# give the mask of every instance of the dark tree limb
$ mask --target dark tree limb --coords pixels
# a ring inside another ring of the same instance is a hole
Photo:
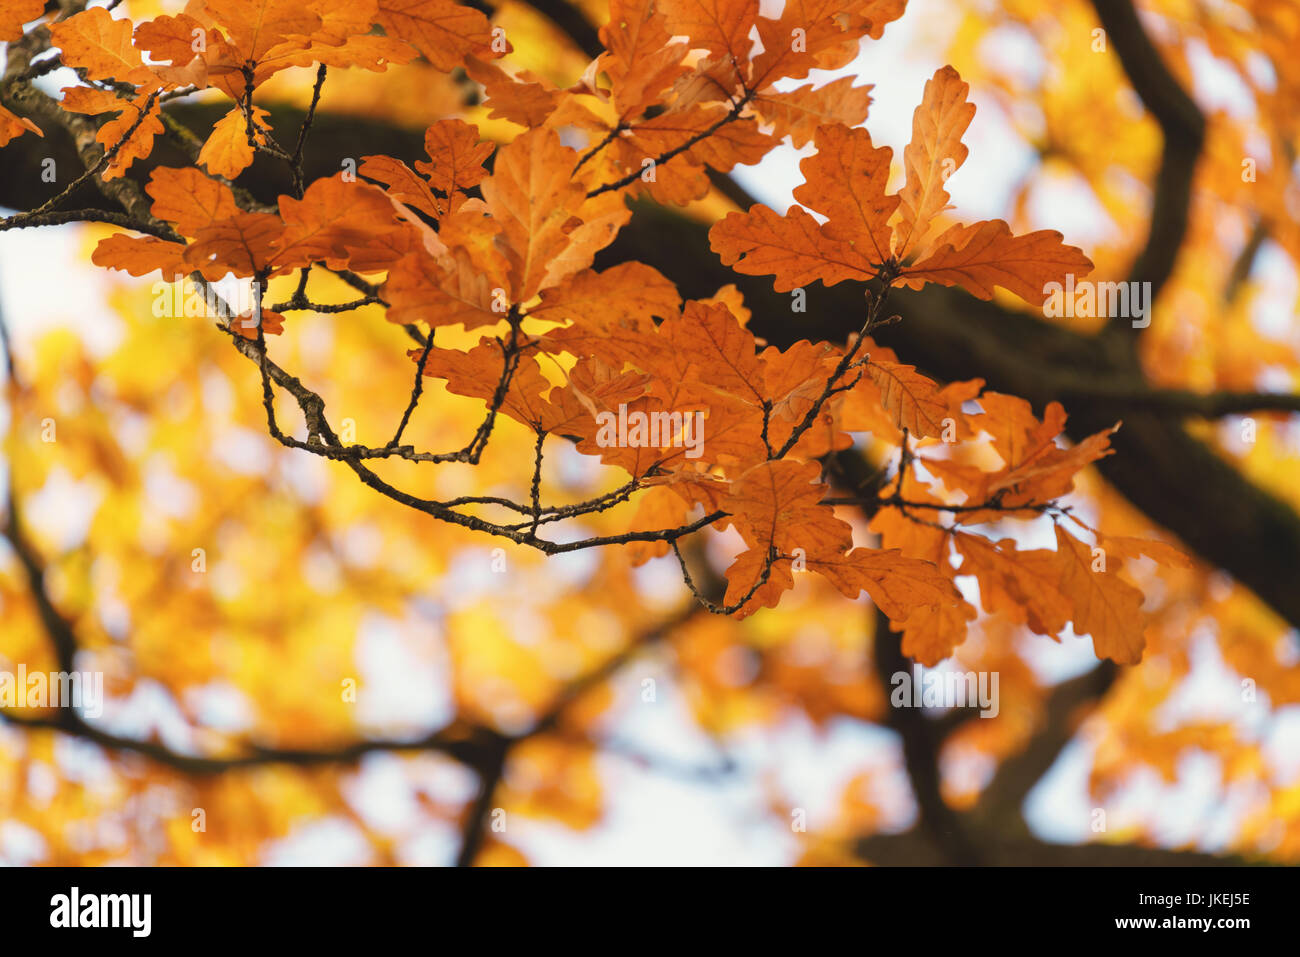
[[[1048,696],[1040,726],[1021,752],[1004,760],[970,815],[987,822],[990,827],[1013,828],[1022,825],[1021,810],[1024,801],[1030,792],[1052,767],[1064,749],[1074,737],[1082,712],[1098,703],[1110,689],[1120,671],[1112,661],[1105,660],[1090,671],[1057,685]]]
[[[942,798],[938,754],[942,741],[935,723],[920,709],[887,705],[886,722],[899,736],[906,769],[918,807],[917,830],[942,852],[947,863],[969,866],[983,863],[981,855],[968,839],[964,824]],[[874,608],[875,624],[873,641],[874,669],[887,703],[892,689],[891,677],[898,672],[911,673],[912,663],[901,651],[899,635],[891,631],[889,618]]]
[[[1160,127],[1163,138],[1160,166],[1156,176],[1147,239],[1129,274],[1130,282],[1151,282],[1150,303],[1154,304],[1172,272],[1186,233],[1195,170],[1204,142],[1206,124],[1202,112],[1169,70],[1143,26],[1132,0],[1091,0],[1111,45],[1134,89]],[[1137,331],[1124,319],[1109,322],[1104,335],[1131,344]]]

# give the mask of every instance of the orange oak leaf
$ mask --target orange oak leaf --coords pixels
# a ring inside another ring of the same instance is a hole
[[[493,218],[501,225],[507,256],[511,262],[512,299],[517,302],[528,301],[541,289],[563,280],[551,264],[569,244],[569,232],[577,225],[576,214],[585,197],[583,186],[572,178],[572,171],[577,157],[575,151],[563,145],[554,130],[542,128],[525,133],[498,151],[493,174],[482,182],[481,189]]]
[[[764,400],[762,364],[757,354],[753,335],[742,327],[725,305],[708,305],[692,301],[687,303],[680,318],[665,323],[663,329],[667,346],[699,363],[704,373],[700,378],[705,386],[740,398],[751,405],[760,406]]]
[[[776,143],[774,138],[761,130],[753,118],[724,122],[733,112],[721,104],[697,104],[685,110],[671,111],[633,125],[616,142],[629,161],[629,167],[640,168],[642,159],[661,156],[690,144],[689,148],[655,170],[656,176],[662,175],[666,169],[685,161],[707,165],[725,173],[738,164],[749,165],[759,162]]]
[[[1041,230],[1015,237],[1006,223],[999,219],[968,225],[953,225],[935,240],[933,251],[919,262],[901,269],[901,285],[917,289],[927,282],[960,287],[980,298],[991,300],[995,286],[1002,286],[1032,304],[1041,305],[1046,297],[1045,285],[1053,282],[1064,283],[1067,275],[1084,276],[1092,271],[1093,263],[1076,247],[1064,244],[1062,234],[1053,230]]]
[[[778,292],[819,279],[829,286],[847,278],[865,282],[882,266],[904,287],[919,288],[927,282],[960,286],[982,298],[992,298],[994,286],[1002,286],[1032,303],[1043,303],[1047,284],[1090,273],[1093,264],[1078,248],[1063,244],[1061,233],[1045,230],[1015,237],[1003,220],[950,226],[915,263],[912,254],[938,214],[947,207],[946,177],[964,160],[968,150],[959,141],[975,110],[965,98],[968,87],[951,67],[943,67],[927,84],[923,102],[914,115],[914,137],[904,154],[908,177],[900,194],[887,196],[891,151],[873,147],[868,132],[833,123],[819,126],[814,135],[818,151],[800,163],[806,181],[793,191],[798,202],[828,218],[821,227],[801,207],[792,207],[783,218],[762,206],[730,215],[710,229],[711,245],[727,265],[750,275],[773,274]]]
[[[809,510],[817,506],[825,492],[825,486],[816,481],[821,472],[817,463],[799,463],[787,460],[762,463],[751,468],[734,483],[726,501],[726,510],[734,516],[747,540],[766,547],[774,542],[778,528],[808,517]]]
[[[45,7],[44,0],[6,0],[0,7],[0,42],[16,41],[22,37],[24,25],[37,19],[43,14]]]
[[[787,215],[783,217],[761,204],[753,207],[746,213],[732,212],[711,227],[709,234],[711,246],[725,264],[746,275],[775,275],[774,289],[783,292],[820,280],[827,286],[849,279],[865,282],[877,273],[870,259],[850,243],[830,238],[811,215],[799,207],[792,207]]]
[[[702,460],[686,458],[692,448],[704,451],[714,447],[713,432],[708,432],[708,442],[700,444],[695,418],[678,404],[655,395],[645,395],[626,403],[617,410],[606,410],[612,415],[603,417],[597,429],[578,444],[577,449],[584,454],[599,456],[603,463],[619,467],[645,484],[666,481],[672,478],[671,469],[691,469],[689,463]],[[620,432],[618,422],[627,423]],[[656,476],[649,474],[654,468]]]
[[[223,89],[235,100],[242,95],[244,81],[241,70],[244,61],[239,51],[228,42],[224,34],[207,18],[202,22],[186,12],[172,16],[161,16],[137,25],[133,44],[143,52],[148,53],[154,70],[161,77],[173,85],[192,84],[200,88],[213,84]],[[265,78],[266,69],[259,64],[257,82]]]
[[[199,269],[208,280],[216,280],[229,272],[239,277],[251,277],[270,267],[275,251],[274,243],[285,230],[284,223],[275,214],[240,212],[231,217],[214,223],[199,230],[185,252],[185,260],[192,269]]]
[[[1100,658],[1109,658],[1120,664],[1140,663],[1145,645],[1145,617],[1141,610],[1144,598],[1141,591],[1119,578],[1113,569],[1098,568],[1091,548],[1078,540],[1057,525],[1055,529],[1061,591],[1070,598],[1075,633],[1092,635],[1096,655]]]
[[[738,97],[746,94],[746,85],[736,63],[726,56],[711,56],[699,60],[686,72],[675,80],[667,96],[678,112],[700,104],[721,104],[725,102],[734,103]]]
[[[247,119],[241,108],[235,107],[215,124],[211,133],[201,149],[198,159],[212,174],[233,180],[254,161],[255,150],[253,144],[249,142]],[[270,130],[265,122],[269,112],[255,105],[252,109],[254,114],[253,136],[260,145],[266,142],[265,131]]]
[[[196,18],[186,13],[181,13],[174,16],[164,15],[141,23],[135,28],[134,45],[138,50],[148,53],[152,61],[165,61],[177,66],[184,66],[202,54],[195,48],[198,37],[202,37],[202,47],[205,53],[207,47],[225,43],[224,36],[214,27],[206,27]]]
[[[1066,415],[1058,403],[1050,403],[1040,424],[1024,400],[995,393],[987,393],[978,400],[987,411],[983,415],[959,418],[993,434],[993,447],[1006,463],[1003,468],[990,471],[946,460],[926,457],[922,459],[926,468],[940,478],[948,488],[965,492],[968,502],[985,502],[996,499],[997,507],[963,512],[957,518],[962,524],[978,524],[997,520],[1020,507],[1047,503],[1069,492],[1073,487],[1074,476],[1087,465],[1111,453],[1108,440],[1119,425],[1101,431],[1067,448],[1059,447],[1054,440],[1063,430]]]
[[[96,134],[96,140],[108,151],[113,151],[113,156],[101,175],[106,181],[122,176],[136,160],[147,157],[152,150],[155,137],[163,133],[164,129],[159,118],[160,108],[156,102],[152,104],[142,122],[137,123],[143,110],[149,103],[149,96],[143,94],[132,100],[121,98],[108,91],[89,87],[73,87],[64,89],[62,105],[66,111],[93,115],[120,112],[119,116],[103,124]],[[130,138],[124,140],[130,131]]]
[[[950,549],[947,531],[934,525],[914,521],[900,509],[891,507],[879,510],[869,524],[870,530],[880,535],[883,546],[890,549],[898,549],[910,557],[922,558],[938,565],[947,564]],[[918,494],[909,490],[909,498],[918,499]]]
[[[1100,544],[1108,554],[1113,553],[1125,559],[1135,559],[1144,556],[1166,567],[1188,569],[1195,567],[1192,559],[1184,553],[1168,543],[1157,540],[1128,536],[1115,536],[1096,533]]]
[[[181,278],[194,271],[194,267],[185,260],[186,248],[183,244],[164,240],[153,236],[133,237],[126,234],[117,234],[100,240],[92,254],[92,262],[101,267],[124,271],[133,276],[139,277],[161,270],[163,279],[171,281]]]
[[[547,285],[565,278],[591,266],[597,253],[614,241],[622,227],[631,219],[631,210],[620,192],[611,191],[586,200],[580,205],[577,216],[567,224],[568,243],[553,256],[547,275]]]
[[[373,72],[384,72],[388,66],[405,64],[417,58],[419,54],[411,45],[390,37],[366,34],[350,35],[341,44],[314,42],[305,50],[286,55],[283,60],[286,66],[309,66],[316,62],[335,67],[362,69]]]
[[[576,273],[557,286],[542,291],[540,304],[529,309],[528,316],[549,321],[569,321],[581,327],[583,332],[607,331],[616,324],[645,329],[651,328],[654,318],[668,319],[681,311],[681,298],[674,284],[652,267],[638,262],[625,262],[600,272],[586,270]]]
[[[855,598],[865,589],[877,607],[892,620],[906,621],[916,610],[958,604],[962,599],[951,579],[931,562],[904,556],[901,552],[856,548],[842,556],[808,556],[807,566],[829,580],[847,597]]]
[[[20,117],[3,107],[0,107],[0,147],[7,145],[10,141],[26,132],[33,132],[44,138],[44,133],[36,124],[26,117]]]
[[[1052,444],[1023,464],[990,477],[985,490],[988,496],[1009,491],[1014,493],[1006,504],[1014,504],[1020,499],[1042,501],[1048,501],[1064,495],[1071,490],[1074,475],[1089,464],[1113,453],[1109,445],[1110,435],[1118,429],[1117,425],[1088,437],[1067,449],[1062,449]]]
[[[432,348],[424,364],[422,374],[447,380],[446,387],[449,392],[491,401],[499,386],[505,369],[505,353],[499,340],[487,339],[474,346],[468,353],[452,349]],[[536,358],[530,355],[515,356],[514,370],[499,411],[524,424],[539,429],[548,408],[542,396],[551,386],[542,374]],[[423,350],[414,348],[408,354],[418,362]]]
[[[204,7],[220,26],[243,60],[255,62],[263,60],[272,50],[284,43],[300,48],[309,45],[311,35],[322,28],[322,19],[309,4],[296,0],[203,0]]]
[[[435,327],[462,323],[466,329],[497,324],[504,316],[504,301],[494,296],[494,280],[474,263],[465,250],[450,250],[438,261],[423,250],[415,250],[400,258],[389,267],[382,293],[389,305],[387,320],[396,323],[423,322]]]
[[[529,128],[541,126],[561,102],[561,93],[551,84],[525,70],[514,76],[494,64],[485,62],[468,55],[465,59],[465,68],[468,75],[484,87],[485,105],[490,107],[489,119],[503,118]]]
[[[849,525],[835,517],[832,509],[817,503],[826,490],[825,486],[814,481],[818,474],[815,463],[763,462],[750,468],[732,487],[730,494],[722,501],[723,508],[733,514],[736,526],[754,554],[741,566],[748,574],[754,558],[775,555],[774,572],[779,572],[780,590],[765,586],[764,594],[740,610],[742,616],[751,613],[763,604],[775,604],[781,592],[791,587],[795,559],[802,567],[813,568],[816,561],[822,561],[822,575],[845,559],[845,552],[852,547],[852,532]]]
[[[891,230],[889,220],[898,204],[898,196],[885,196],[892,152],[888,147],[874,148],[868,131],[835,125],[818,127],[815,136],[817,152],[801,161],[799,166],[806,182],[793,190],[796,201],[828,217],[821,231],[826,237],[847,243],[874,263],[881,264],[889,258]]]
[[[746,62],[751,44],[749,33],[755,22],[759,8],[759,0],[662,0],[660,7],[673,34],[689,36],[693,48],[706,49],[712,53],[742,64]]]
[[[771,346],[760,354],[763,375],[762,380],[766,400],[771,404],[771,419],[769,433],[774,447],[780,447],[795,424],[807,415],[824,389],[825,383],[839,359],[838,353],[827,344],[800,340],[783,352]]]
[[[907,0],[787,0],[779,18],[758,17],[756,24],[764,50],[754,61],[752,82],[755,88],[762,89],[780,77],[802,79],[813,69],[836,69],[845,66],[859,54],[859,39],[864,36],[879,40],[886,25],[902,16]]]
[[[901,260],[923,240],[937,214],[948,207],[949,195],[945,188],[946,179],[961,166],[968,154],[968,148],[960,141],[975,113],[975,106],[966,100],[969,87],[951,66],[943,66],[926,84],[921,103],[914,112],[912,139],[903,152],[907,179],[899,195],[900,216],[895,233],[895,254]]]
[[[479,272],[496,291],[494,295],[498,301],[494,307],[499,314],[508,311],[508,301],[504,295],[510,284],[510,262],[500,238],[503,230],[501,224],[487,214],[486,205],[478,199],[464,201],[442,218],[436,238],[449,248],[439,259],[442,266],[452,272],[456,272],[468,265]],[[453,266],[454,262],[462,265]]]
[[[733,614],[742,619],[764,607],[776,607],[783,594],[794,586],[793,563],[790,558],[780,558],[770,562],[767,548],[750,548],[738,554],[731,564],[724,570],[727,586],[723,600],[726,606],[734,606],[748,595],[752,596]],[[768,577],[763,580],[764,572]]]
[[[949,402],[935,382],[916,371],[915,367],[885,360],[871,360],[864,366],[864,377],[878,390],[879,402],[891,417],[894,425],[918,437],[941,437],[945,421],[952,414]]]
[[[209,177],[192,167],[178,169],[159,167],[152,174],[146,190],[153,200],[151,211],[158,218],[173,223],[181,234],[193,236],[202,228],[235,215],[238,209],[233,192],[228,186]]]
[[[893,626],[894,630],[902,630],[901,650],[903,654],[927,667],[932,667],[952,655],[954,651],[966,638],[969,623],[976,618],[977,612],[965,599],[933,606],[918,608],[900,625]]]
[[[284,316],[269,309],[262,309],[256,312],[252,310],[242,313],[232,318],[229,324],[231,329],[238,335],[247,339],[254,340],[258,339],[259,328],[262,333],[269,335],[280,335],[283,331]]]
[[[599,432],[600,424],[597,418],[603,411],[617,415],[618,407],[642,397],[650,377],[632,370],[617,372],[598,360],[586,360],[577,364],[569,373],[567,383],[550,390],[540,424],[543,431],[560,434],[578,440],[593,437]]]
[[[813,139],[818,127],[827,124],[840,124],[846,127],[856,127],[866,120],[872,100],[870,93],[875,85],[853,86],[854,77],[843,77],[820,87],[809,84],[787,92],[765,92],[755,97],[753,105],[764,121],[774,126],[774,136],[782,138],[788,135],[796,148],[801,148]],[[886,179],[889,166],[886,162]]]
[[[1039,549],[1021,551],[1010,538],[994,542],[979,536],[958,532],[952,537],[963,562],[958,570],[961,575],[975,575],[979,585],[981,603],[986,613],[1001,614],[1017,624],[1025,624],[1036,633],[1056,638],[1073,616],[1073,604],[1070,597],[1061,590],[1059,557],[1055,551]]]
[[[611,0],[609,21],[600,30],[600,38],[608,52],[596,62],[610,76],[614,104],[620,120],[639,115],[687,69],[682,62],[688,50],[688,44],[670,42],[672,38],[665,16],[656,7],[654,0]]]
[[[397,211],[381,190],[369,184],[346,180],[339,176],[315,180],[300,199],[280,196],[279,207],[284,226],[282,234],[276,239],[277,251],[275,261],[277,268],[300,266],[319,261],[334,269],[348,267],[355,255],[366,253],[376,240],[398,228]]]
[[[490,22],[481,11],[447,0],[379,0],[376,19],[388,35],[409,42],[440,71],[449,71],[461,65],[466,56],[491,57],[510,52],[511,48],[503,33],[495,36]]]
[[[658,485],[645,491],[637,497],[637,510],[629,524],[629,531],[651,531],[676,528],[687,523],[690,505],[668,485]],[[626,546],[634,565],[641,565],[653,558],[666,556],[671,548],[667,541],[652,542],[631,542]]]
[[[423,145],[430,161],[416,161],[415,169],[427,177],[432,188],[447,196],[458,191],[463,191],[479,184],[486,175],[483,164],[494,148],[492,143],[480,143],[478,127],[457,119],[445,119],[433,124],[426,129]]]
[[[419,176],[402,161],[387,156],[364,156],[357,171],[360,176],[383,183],[391,197],[424,213],[435,220],[441,217],[444,210],[442,204],[430,189],[428,182]]]
[[[129,18],[115,18],[103,7],[94,7],[50,25],[51,41],[61,50],[64,65],[84,70],[88,78],[94,80],[113,80],[124,84],[159,86],[158,79],[144,63],[139,50],[132,45],[133,23]]]
[[[1067,418],[1063,406],[1058,402],[1047,403],[1041,423],[1034,415],[1030,403],[1019,397],[988,391],[979,396],[978,402],[986,414],[976,418],[977,426],[991,435],[994,447],[1008,469],[1016,468],[1038,454],[1063,432]]]
[[[749,322],[752,317],[752,310],[745,306],[743,295],[734,283],[728,283],[722,287],[712,296],[703,298],[698,301],[705,303],[725,305],[732,313],[742,326],[748,326]]]

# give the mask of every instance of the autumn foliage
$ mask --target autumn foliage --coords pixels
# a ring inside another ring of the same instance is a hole
[[[120,175],[151,150],[162,93],[215,86],[232,101],[190,168],[155,170],[147,187],[157,236],[110,236],[95,249],[94,263],[136,275],[270,278],[315,267],[384,277],[378,288],[390,321],[425,327],[510,327],[465,352],[427,343],[411,355],[454,393],[484,399],[489,417],[478,452],[498,412],[535,430],[540,458],[546,437],[569,442],[629,476],[619,495],[665,488],[633,532],[587,543],[654,542],[673,547],[705,526],[737,528],[746,546],[728,570],[723,610],[740,616],[777,603],[793,583],[792,562],[826,577],[849,599],[865,590],[904,633],[904,651],[930,665],[951,654],[975,613],[953,584],[952,546],[984,587],[986,610],[1007,612],[1041,634],[1056,635],[1070,622],[1093,637],[1099,655],[1130,664],[1142,657],[1141,594],[1114,572],[1095,573],[1083,523],[1057,524],[1058,550],[1020,555],[1012,542],[989,542],[960,528],[1000,511],[1010,516],[1052,510],[1078,470],[1108,452],[1104,433],[1067,451],[1056,445],[1065,417],[1058,405],[1040,423],[1025,404],[991,394],[977,412],[963,406],[981,396],[980,382],[939,385],[870,342],[892,287],[940,283],[989,299],[998,285],[1034,303],[1048,284],[1090,272],[1090,260],[1051,230],[1015,236],[1001,220],[938,227],[949,202],[944,183],[967,156],[960,139],[976,110],[957,71],[945,66],[928,82],[904,158],[906,184],[888,194],[891,153],[860,127],[866,97],[807,87],[781,94],[774,84],[837,64],[902,11],[902,3],[863,3],[847,21],[803,9],[797,22],[815,25],[804,43],[786,42],[794,24],[759,17],[754,1],[618,4],[602,35],[608,50],[574,89],[553,90],[494,65],[491,27],[482,15],[439,0],[417,4],[192,3],[184,14],[134,24],[96,7],[51,25],[65,62],[118,89],[72,88],[65,109],[120,116],[97,135],[113,156],[102,175]],[[379,69],[418,53],[445,70],[460,66],[483,82],[493,111],[528,128],[495,150],[462,120],[443,120],[426,131],[427,160],[413,169],[387,156],[364,156],[357,174],[315,181],[271,210],[241,208],[229,185],[269,145],[252,99],[260,82],[290,66]],[[627,196],[643,192],[670,204],[696,200],[709,189],[705,170],[754,163],[784,135],[809,138],[817,152],[803,162],[797,205],[782,217],[763,205],[722,219],[710,233],[715,252],[742,274],[773,276],[776,290],[852,281],[866,285],[861,333],[842,348],[763,349],[745,329],[743,304],[723,291],[714,302],[681,301],[669,280],[637,262],[595,272],[591,261],[628,220]],[[898,483],[876,513],[885,548],[855,547],[850,526],[834,514],[816,460],[866,431],[902,446]],[[621,406],[647,414],[706,411],[704,455],[690,460],[664,435],[659,446],[598,448],[598,415]],[[990,434],[1002,466],[992,470],[935,468],[945,492],[903,486],[947,426],[964,440]],[[557,513],[537,502],[517,510],[533,520],[514,524],[475,519],[482,530],[546,548],[538,531]],[[259,343],[284,320],[270,303],[252,325]],[[933,521],[955,494],[963,507],[952,527]],[[753,27],[773,45],[751,57]],[[564,144],[567,129],[588,139],[582,150]],[[899,532],[896,516],[934,533]],[[339,459],[366,451],[331,442]],[[574,519],[604,501],[560,513]]]
[[[123,206],[89,257],[97,267],[202,290],[231,277],[255,284],[251,310],[223,303],[206,347],[244,358],[244,397],[291,455],[324,459],[397,515],[413,512],[469,533],[486,548],[509,544],[551,557],[595,548],[635,567],[673,561],[699,607],[736,620],[771,613],[809,573],[838,593],[847,613],[864,593],[887,619],[906,657],[929,667],[951,657],[982,620],[1052,638],[1089,635],[1096,657],[1129,666],[1143,661],[1150,612],[1128,566],[1152,558],[1162,569],[1191,569],[1191,560],[1166,543],[1087,519],[1067,500],[1084,470],[1110,454],[1115,424],[1074,442],[1066,440],[1067,409],[988,389],[981,378],[940,383],[875,340],[892,322],[891,293],[940,286],[1036,311],[1050,284],[1081,280],[1094,270],[1089,255],[1051,228],[1017,232],[1005,220],[957,221],[947,187],[970,153],[963,140],[981,104],[952,65],[935,69],[913,114],[911,139],[898,157],[869,133],[870,86],[809,77],[850,63],[905,12],[905,0],[787,0],[777,15],[756,0],[612,0],[598,38],[605,49],[567,86],[514,66],[512,37],[478,8],[444,0],[189,0],[183,10],[147,18],[73,4],[48,12],[41,0],[3,0],[0,39],[20,44],[39,36],[79,78],[45,108],[88,119],[79,149],[95,149],[87,173]],[[635,259],[595,265],[644,201],[697,212],[720,174],[758,162],[783,141],[810,148],[788,211],[757,204],[711,217],[710,250],[740,277],[769,277],[774,291],[798,295],[814,283],[862,290],[848,339],[772,345],[750,331],[751,310],[734,284],[706,298],[683,299],[673,278]],[[305,174],[322,89],[419,62],[477,88],[485,115],[514,134],[489,138],[474,123],[449,115],[424,129],[424,158],[411,164],[360,145],[331,177]],[[277,351],[277,340],[315,313],[405,339],[385,380],[405,376],[384,436],[360,443],[322,398],[328,389]],[[291,69],[308,69],[313,91],[300,128],[275,126],[263,91]],[[603,485],[587,498],[557,497],[545,463],[576,453],[602,465]],[[255,161],[281,164],[294,186],[274,203],[259,202],[240,182]],[[179,130],[165,107],[191,96],[222,104],[210,130]],[[486,469],[496,441],[511,450],[488,486],[423,478],[428,470]],[[44,134],[29,116],[0,107],[0,142],[15,150]],[[10,226],[95,219],[70,210],[71,186]],[[193,163],[138,171],[167,136],[185,142]],[[431,425],[418,414],[455,396],[471,400],[475,418]],[[637,417],[672,424],[646,438],[608,442],[606,427]],[[1048,546],[1029,548],[1006,532],[1018,520],[1050,522]],[[868,449],[874,472],[854,478],[834,466],[837,452]],[[704,548],[726,552],[716,581],[699,564]],[[696,654],[709,647],[711,625],[695,625]]]

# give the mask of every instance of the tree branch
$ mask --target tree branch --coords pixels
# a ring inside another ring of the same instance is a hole
[[[1004,760],[983,793],[971,816],[984,822],[991,828],[1024,829],[1021,806],[1029,793],[1047,773],[1076,734],[1081,711],[1097,704],[1111,688],[1119,673],[1118,667],[1110,660],[1104,660],[1091,670],[1054,687],[1048,697],[1041,724],[1021,752]]]
[[[1186,233],[1194,174],[1205,139],[1205,119],[1199,108],[1168,69],[1143,26],[1131,0],[1091,0],[1107,37],[1135,91],[1161,128],[1163,143],[1147,239],[1130,272],[1129,282],[1151,282],[1150,303],[1154,303],[1173,270]],[[1132,342],[1137,331],[1125,319],[1109,322],[1104,335]]]
[[[963,822],[942,798],[938,753],[942,742],[937,726],[918,708],[898,707],[887,706],[886,722],[900,737],[905,766],[918,806],[918,821],[916,830],[936,848],[941,848],[947,863],[969,866],[985,863],[979,851],[968,839]],[[912,662],[902,654],[899,636],[890,630],[890,620],[878,609],[874,609],[875,621],[873,644],[875,670],[887,703],[893,686],[891,680],[894,673],[911,673]]]

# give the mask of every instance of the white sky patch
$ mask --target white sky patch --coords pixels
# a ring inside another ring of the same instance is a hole
[[[26,496],[24,516],[28,523],[52,539],[58,549],[71,549],[82,543],[88,534],[103,495],[102,491],[92,479],[75,480],[63,465],[55,465],[42,489]]]
[[[601,757],[598,767],[606,790],[603,820],[585,833],[557,824],[514,815],[507,819],[507,839],[535,863],[582,866],[777,866],[790,863],[796,848],[793,833],[767,815],[759,792],[749,781],[696,783],[645,770],[617,757]]]
[[[253,729],[256,717],[255,710],[243,690],[225,681],[218,680],[186,690],[184,699],[187,707],[204,726],[226,733],[235,734]]]
[[[122,322],[109,302],[114,282],[108,271],[91,266],[86,260],[86,242],[83,229],[56,227],[0,232],[0,303],[19,355],[25,357],[30,341],[39,333],[58,326],[75,329],[93,356],[104,356],[113,350],[122,339]],[[4,208],[4,216],[14,212]]]
[[[1192,39],[1186,43],[1187,60],[1194,89],[1193,96],[1204,112],[1210,113],[1222,110],[1239,119],[1254,116],[1256,112],[1255,95],[1241,78],[1236,70],[1214,55],[1200,39]]]
[[[287,837],[270,843],[264,852],[262,864],[268,866],[364,866],[372,863],[373,850],[368,839],[354,823],[340,816],[330,816],[297,826]]]
[[[1300,281],[1288,256],[1274,242],[1266,241],[1260,247],[1252,275],[1257,291],[1252,307],[1252,322],[1261,334],[1300,345],[1296,327],[1296,313],[1300,298]]]
[[[451,672],[444,646],[429,624],[416,620],[401,622],[378,615],[367,615],[362,623],[355,653],[357,663],[361,671],[357,701],[360,725],[390,733],[426,733],[447,723],[454,717],[455,707],[448,677]],[[425,633],[423,638],[416,638],[417,630]]]
[[[165,453],[152,455],[145,467],[144,494],[152,509],[157,509],[166,515],[176,518],[184,518],[191,515],[199,504],[200,496],[193,484],[179,477]]]

